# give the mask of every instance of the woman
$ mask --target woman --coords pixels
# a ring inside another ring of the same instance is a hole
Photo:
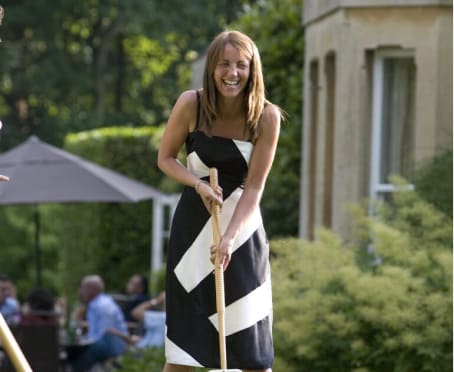
[[[163,372],[191,372],[191,366],[219,368],[218,336],[216,326],[215,286],[212,273],[215,250],[213,246],[210,217],[211,203],[222,205],[220,219],[222,231],[219,256],[224,269],[226,313],[227,359],[229,368],[238,368],[244,371],[270,371],[274,357],[271,331],[272,310],[268,244],[260,214],[259,205],[266,179],[272,164],[278,140],[281,117],[281,110],[266,99],[260,58],[256,45],[249,37],[237,31],[225,31],[217,36],[208,49],[202,90],[186,91],[177,100],[168,121],[158,155],[158,165],[162,171],[185,186],[174,216],[169,243],[167,273],[166,305],[167,313],[166,354],[167,361]],[[208,174],[211,167],[217,167],[220,187],[215,191],[210,187]],[[178,152],[184,143],[187,151],[187,169],[177,159]]]

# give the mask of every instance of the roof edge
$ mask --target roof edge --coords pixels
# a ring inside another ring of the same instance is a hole
[[[302,20],[304,27],[318,19],[344,8],[362,8],[385,7],[395,8],[400,7],[452,7],[454,1],[450,0],[330,0],[326,1],[312,0],[305,0],[303,3],[303,15]]]

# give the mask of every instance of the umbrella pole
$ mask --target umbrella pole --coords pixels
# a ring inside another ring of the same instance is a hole
[[[41,280],[40,247],[40,225],[39,206],[35,205],[34,215],[35,229],[35,261],[36,281],[36,285],[37,287],[41,287]]]

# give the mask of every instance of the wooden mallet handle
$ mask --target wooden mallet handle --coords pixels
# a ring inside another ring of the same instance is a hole
[[[220,209],[219,205],[212,204],[212,220],[213,240],[216,247],[215,264],[215,275],[216,297],[216,305],[218,316],[219,345],[221,369],[227,369],[226,351],[225,328],[225,307],[224,284],[224,279],[223,268],[220,264],[219,259],[219,255],[221,236],[220,226],[219,221]],[[218,185],[218,176],[216,168],[210,168],[210,184],[213,190],[217,191]]]

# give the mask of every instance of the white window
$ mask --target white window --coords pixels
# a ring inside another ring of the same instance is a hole
[[[413,169],[414,123],[415,66],[412,51],[400,49],[381,49],[376,51],[374,55],[373,74],[372,117],[372,146],[370,176],[370,195],[372,199],[386,199],[387,194],[396,190],[389,182],[389,176],[398,175],[408,179]],[[407,187],[413,188],[412,184]]]

